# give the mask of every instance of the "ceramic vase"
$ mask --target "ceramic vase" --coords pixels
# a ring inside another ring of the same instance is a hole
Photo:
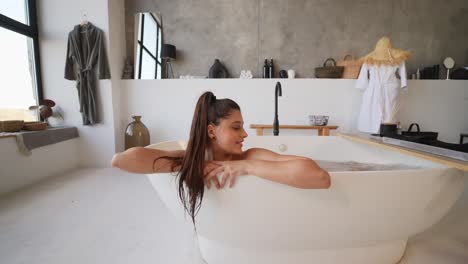
[[[150,144],[150,137],[149,132],[147,128],[141,121],[141,116],[133,116],[131,117],[135,120],[134,121],[128,124],[126,128],[125,135],[125,149],[132,148],[130,147],[142,146],[142,147],[146,146]]]

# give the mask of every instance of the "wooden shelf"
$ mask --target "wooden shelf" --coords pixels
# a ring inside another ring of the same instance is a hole
[[[320,136],[329,136],[330,134],[330,130],[334,130],[338,128],[338,126],[319,126],[299,125],[280,125],[279,128],[282,129],[307,129],[318,130],[319,137]],[[256,124],[252,124],[251,123],[250,128],[256,129],[256,135],[259,136],[263,136],[263,130],[266,129],[272,129],[274,125]]]

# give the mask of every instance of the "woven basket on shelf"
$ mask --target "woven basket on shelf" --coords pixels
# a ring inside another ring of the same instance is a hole
[[[49,125],[45,122],[24,122],[24,124],[22,128],[24,130],[31,131],[35,131],[46,130],[48,126]]]
[[[23,126],[24,122],[23,120],[8,120],[6,121],[0,121],[0,132],[19,132]]]
[[[342,60],[341,60],[337,62],[337,66],[343,66],[344,68],[343,74],[341,78],[346,79],[356,79],[358,78],[362,63],[355,59],[355,56],[352,54],[345,54]],[[347,58],[349,58],[352,60],[347,60]]]
[[[323,67],[319,67],[315,68],[315,74],[317,78],[340,78],[342,75],[344,68],[345,67],[340,66],[336,66],[336,62],[333,58],[329,58],[324,62]],[[333,63],[332,66],[327,66],[327,62],[329,62],[330,61]]]

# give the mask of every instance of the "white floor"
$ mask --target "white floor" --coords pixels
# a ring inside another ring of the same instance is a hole
[[[47,179],[40,183],[0,198],[0,264],[53,264],[136,263],[140,264],[151,263],[201,263],[197,250],[193,246],[193,233],[190,225],[177,221],[165,207],[144,175],[129,174],[113,169],[85,169]],[[406,264],[429,264],[433,263],[456,264],[468,264],[468,189],[445,218],[429,230],[410,239],[405,255],[399,263]]]

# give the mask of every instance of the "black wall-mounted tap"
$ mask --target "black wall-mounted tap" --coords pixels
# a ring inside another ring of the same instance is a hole
[[[281,83],[279,82],[277,82],[275,89],[275,114],[273,126],[273,134],[274,136],[278,136],[279,134],[279,129],[278,110],[278,96],[282,96],[282,90]]]

